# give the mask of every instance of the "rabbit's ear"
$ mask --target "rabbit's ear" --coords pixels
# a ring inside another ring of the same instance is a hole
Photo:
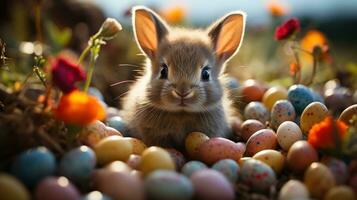
[[[208,29],[208,33],[213,43],[213,47],[215,51],[217,60],[219,62],[223,62],[231,58],[239,49],[241,45],[244,34],[246,16],[245,12],[237,11],[228,14],[220,19],[216,22],[211,25]]]
[[[156,13],[149,9],[145,7],[139,6],[133,7],[133,27],[136,40],[142,51],[148,56],[152,59],[156,56],[158,45],[161,40],[168,32],[168,28],[166,24]]]

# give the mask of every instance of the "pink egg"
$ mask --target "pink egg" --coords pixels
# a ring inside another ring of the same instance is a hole
[[[126,162],[128,165],[129,166],[134,169],[138,170],[140,165],[141,157],[140,155],[132,154],[131,154]]]
[[[246,153],[248,156],[252,156],[256,153],[262,150],[267,149],[275,149],[277,146],[277,137],[274,131],[270,129],[263,129],[254,133],[248,140],[246,144]]]
[[[186,162],[186,160],[184,156],[181,152],[176,150],[177,149],[170,148],[166,148],[168,149],[164,149],[168,151],[171,157],[174,161],[176,166],[176,169],[180,170],[182,167]]]
[[[35,191],[35,198],[38,200],[49,200],[47,199],[56,200],[77,200],[81,197],[78,191],[75,187],[75,186],[71,184],[67,178],[63,177],[48,177],[40,182],[36,188]]]
[[[198,150],[200,159],[207,164],[213,164],[218,161],[220,160],[229,158],[234,160],[238,162],[244,153],[244,146],[242,145],[238,145],[230,140],[224,138],[216,137],[217,138],[212,138],[206,141],[199,146]]]

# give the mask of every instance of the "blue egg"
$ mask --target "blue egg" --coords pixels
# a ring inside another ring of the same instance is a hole
[[[181,171],[185,176],[189,177],[195,172],[203,169],[207,169],[207,166],[203,163],[199,161],[191,161],[187,162],[182,168]]]
[[[66,177],[75,183],[80,184],[88,181],[91,175],[95,168],[96,164],[96,157],[94,151],[89,148],[90,147],[85,146],[81,146],[81,147],[76,148],[66,153],[61,160],[59,167],[59,173],[64,176]]]
[[[309,88],[303,85],[293,85],[289,88],[288,93],[288,99],[292,104],[294,107],[297,114],[301,114],[307,105],[314,101],[314,98],[312,93]]]
[[[80,200],[111,200],[111,198],[98,191],[93,191],[82,197],[81,198]]]
[[[126,124],[120,116],[116,116],[109,118],[107,121],[107,126],[114,128],[123,134],[125,135],[123,136],[129,136],[125,134],[126,128]]]
[[[239,84],[236,78],[232,77],[228,76],[230,77],[227,77],[227,83],[226,83],[228,88],[234,90],[238,89],[239,88]]]
[[[93,87],[89,87],[88,92],[88,94],[95,97],[99,100],[104,102],[104,96],[102,94],[97,88]]]
[[[145,181],[145,188],[148,195],[149,199],[159,199],[182,200],[188,200],[192,199],[194,192],[193,186],[191,182],[187,177],[180,174],[174,171],[164,170],[156,170],[148,175]]]
[[[11,168],[11,172],[27,186],[31,188],[35,187],[37,183],[46,177],[54,174],[56,167],[56,161],[54,156],[47,148],[43,147],[38,147],[26,151],[20,154],[16,159],[13,164]]]
[[[233,183],[234,183],[237,181],[240,168],[238,164],[234,160],[230,159],[224,159],[215,163],[211,168],[220,172],[229,180]]]
[[[316,102],[324,103],[324,99],[322,95],[319,93],[312,90],[311,91],[311,92],[313,96],[313,101]]]

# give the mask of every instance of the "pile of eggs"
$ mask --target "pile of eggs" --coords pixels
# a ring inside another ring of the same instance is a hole
[[[106,124],[98,121],[83,128],[77,138],[83,145],[71,150],[60,157],[55,157],[53,153],[44,147],[39,147],[27,150],[15,158],[8,172],[0,174],[0,198],[23,200],[33,199],[42,200],[107,200],[111,199],[126,200],[163,199],[178,200],[201,199],[223,200],[244,199],[241,189],[250,194],[257,194],[266,199],[317,199],[332,200],[336,199],[353,200],[357,198],[357,160],[346,161],[320,154],[306,140],[309,131],[314,124],[318,123],[330,114],[332,102],[343,99],[344,93],[339,92],[334,96],[333,91],[341,90],[337,86],[333,89],[327,84],[324,97],[302,85],[294,85],[287,89],[273,86],[268,89],[257,81],[248,80],[237,90],[237,84],[230,84],[235,88],[246,104],[242,110],[244,121],[237,117],[232,123],[233,139],[219,138],[211,138],[200,132],[188,133],[185,142],[185,151],[181,152],[174,149],[166,149],[154,146],[148,147],[140,140],[129,136],[125,132],[126,125],[115,108],[108,107]],[[357,105],[352,105],[352,101],[346,103],[337,110],[331,112],[341,112],[340,119],[347,123],[352,116],[357,113]],[[94,90],[93,94],[102,99],[99,92]]]

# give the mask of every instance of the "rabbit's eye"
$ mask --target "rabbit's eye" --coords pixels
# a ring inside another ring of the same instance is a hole
[[[164,62],[161,66],[160,77],[160,79],[167,79],[168,73],[168,67]]]
[[[211,69],[207,66],[206,65],[203,69],[202,67],[201,75],[201,79],[204,81],[209,81],[210,76],[210,72],[209,69]]]

